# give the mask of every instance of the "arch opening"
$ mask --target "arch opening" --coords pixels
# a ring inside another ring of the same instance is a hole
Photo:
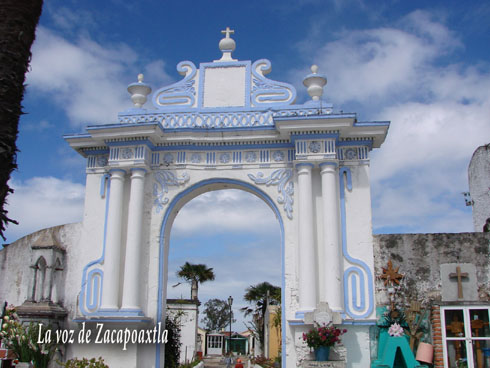
[[[199,299],[203,301],[210,299],[209,289],[215,289],[227,284],[222,293],[217,293],[216,298],[224,300],[229,294],[234,296],[234,318],[240,317],[238,328],[232,327],[239,332],[246,329],[239,328],[243,318],[239,310],[246,302],[242,299],[247,287],[258,283],[260,277],[264,278],[259,281],[270,281],[274,285],[281,286],[281,305],[284,305],[284,225],[279,209],[269,196],[260,189],[248,183],[231,179],[208,179],[195,184],[180,193],[171,201],[164,215],[160,232],[160,245],[158,303],[157,321],[163,323],[165,318],[165,303],[168,295],[177,296],[172,287],[176,279],[175,270],[184,259],[179,256],[186,257],[185,251],[176,257],[170,256],[170,264],[169,259],[170,249],[174,252],[176,246],[180,246],[177,238],[182,235],[185,225],[191,228],[191,233],[203,225],[216,224],[216,218],[211,218],[221,210],[221,214],[227,214],[226,223],[218,232],[218,242],[222,240],[227,227],[234,227],[236,233],[255,232],[255,239],[260,238],[261,222],[270,224],[273,219],[277,242],[276,253],[278,260],[276,270],[261,273],[251,269],[250,273],[257,273],[256,277],[240,278],[241,282],[230,278],[230,269],[236,269],[237,261],[233,260],[226,271],[220,266],[219,262],[227,257],[233,257],[233,251],[244,254],[248,251],[257,251],[262,245],[262,252],[267,239],[257,243],[253,249],[239,249],[247,246],[238,239],[232,240],[234,250],[214,247],[210,256],[206,257],[204,249],[200,249],[198,253],[190,259],[191,263],[203,263],[215,269],[218,273],[217,278],[223,277],[227,281],[220,280],[219,287],[214,280],[208,283],[209,288],[199,286]],[[187,208],[196,215],[198,210],[210,202],[215,202],[217,198],[225,201],[236,202],[241,200],[231,213],[225,213],[226,209],[218,209],[211,207],[212,214],[205,214],[194,224],[184,221],[189,219]],[[269,221],[255,218],[248,205],[245,214],[236,214],[243,209],[243,201],[248,201],[251,206],[258,203],[262,206],[259,213],[268,215]],[[190,295],[190,285],[185,284],[177,293]],[[205,236],[200,235],[203,242],[208,241],[213,237],[211,231]],[[261,258],[268,260],[275,253],[271,251]],[[267,280],[272,271],[278,276],[273,280]],[[280,343],[284,355],[285,349],[285,341],[284,336]],[[284,332],[284,308],[282,308],[282,328]],[[204,303],[202,303],[199,319],[203,316]],[[160,359],[160,352],[157,350],[157,365]],[[235,286],[236,290],[232,292],[229,285]],[[183,219],[179,224],[180,212]],[[270,209],[274,215],[276,219],[271,216]],[[244,220],[250,223],[238,223]],[[251,262],[255,261],[251,259],[244,261]],[[218,252],[220,257],[216,258]]]

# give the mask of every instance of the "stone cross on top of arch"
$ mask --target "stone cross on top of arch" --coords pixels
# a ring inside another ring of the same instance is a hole
[[[234,34],[235,31],[230,29],[229,27],[226,27],[226,29],[221,31],[222,34],[225,34],[225,38],[230,38],[230,34]]]

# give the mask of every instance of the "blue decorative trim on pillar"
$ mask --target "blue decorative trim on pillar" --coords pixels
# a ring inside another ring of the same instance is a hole
[[[345,198],[345,186],[350,192],[352,189],[352,183],[351,172],[349,168],[344,167],[339,170],[340,194],[341,223],[342,233],[342,249],[344,258],[353,265],[344,271],[343,281],[344,287],[344,303],[346,314],[355,319],[360,319],[368,317],[372,312],[374,307],[373,278],[371,271],[368,265],[361,260],[351,257],[348,252],[347,247],[346,215]],[[366,284],[368,291],[368,301],[367,310],[363,312],[366,308],[365,292]],[[357,300],[357,284],[360,288],[360,301]],[[348,300],[350,296],[352,299],[352,311]],[[352,289],[348,290],[351,283]],[[346,186],[344,176],[347,180]]]
[[[108,187],[108,184],[107,184],[110,177],[110,175],[106,173],[102,176],[100,186],[100,197],[103,199],[106,193],[106,187]]]
[[[254,183],[259,185],[264,184],[267,186],[274,185],[278,185],[278,191],[281,195],[277,196],[277,201],[279,204],[283,204],[284,209],[289,219],[292,219],[293,206],[294,184],[291,180],[293,174],[291,169],[279,169],[274,171],[269,177],[264,178],[264,174],[260,172],[255,176],[252,174],[248,174],[248,176]]]
[[[101,257],[89,263],[83,268],[81,289],[79,299],[79,308],[82,314],[86,316],[98,314],[102,295],[103,283],[103,270],[100,268],[95,268],[89,269],[93,266],[98,265],[100,266],[104,260],[105,255],[108,209],[110,196],[110,185],[109,174],[105,174],[101,177],[100,194],[103,199],[105,194],[105,210],[104,221],[103,242],[102,253]]]
[[[79,309],[84,316],[113,316],[130,317],[143,316],[144,314],[142,310],[99,309],[102,297],[104,273],[101,266],[105,258],[108,211],[110,198],[110,174],[105,174],[101,177],[100,192],[101,198],[105,198],[105,206],[104,223],[103,238],[102,255],[97,259],[88,263],[82,270],[82,279],[81,290],[79,296]],[[124,170],[118,169],[114,169],[109,172],[120,171],[125,172]],[[146,170],[142,168],[135,168],[134,170]]]

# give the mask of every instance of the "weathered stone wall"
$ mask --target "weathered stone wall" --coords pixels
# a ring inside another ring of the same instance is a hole
[[[0,252],[0,304],[6,301],[10,304],[17,306],[21,305],[30,295],[32,288],[33,271],[31,267],[35,261],[35,255],[32,248],[33,244],[41,237],[48,234],[51,238],[56,240],[57,245],[68,253],[70,253],[66,258],[63,268],[65,269],[61,282],[65,290],[61,293],[59,302],[70,311],[76,308],[76,296],[72,297],[69,290],[74,289],[74,285],[70,283],[69,273],[78,268],[75,266],[77,259],[72,254],[72,249],[76,247],[81,225],[80,223],[74,223],[43,229],[28,235],[4,247]]]
[[[473,200],[473,217],[474,229],[477,233],[482,231],[487,219],[490,219],[490,144],[484,146],[480,146],[474,153],[470,162],[468,170],[469,188],[472,200]]]
[[[490,233],[441,233],[437,234],[392,234],[374,235],[375,271],[377,276],[381,275],[389,260],[391,259],[394,267],[399,267],[398,272],[405,275],[404,281],[408,299],[415,298],[420,301],[432,302],[441,300],[442,283],[440,273],[440,265],[450,263],[469,263],[475,265],[477,281],[479,301],[490,301]],[[387,304],[386,288],[381,280],[377,280],[376,285],[377,304]]]

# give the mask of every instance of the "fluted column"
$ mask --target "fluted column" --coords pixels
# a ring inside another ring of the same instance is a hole
[[[138,292],[140,285],[139,273],[141,247],[142,227],[144,200],[144,187],[146,170],[142,168],[136,168],[131,170],[131,185],[128,214],[127,237],[124,276],[124,283],[122,305],[122,309],[127,310],[140,311],[139,292]]]
[[[312,180],[312,171],[313,165],[308,163],[296,165],[298,177],[299,209],[299,302],[301,311],[313,311],[316,307],[316,263],[314,238],[313,215]]]
[[[119,291],[121,248],[122,217],[125,171],[120,169],[115,169],[110,171],[110,191],[109,204],[106,233],[106,239],[104,263],[103,287],[101,309],[110,310],[117,310],[119,307]]]
[[[342,287],[341,264],[340,235],[340,212],[339,208],[337,162],[325,162],[320,165],[321,171],[322,202],[323,216],[323,236],[324,258],[321,262],[325,271],[325,284],[324,294],[330,308],[335,311],[342,311]]]

